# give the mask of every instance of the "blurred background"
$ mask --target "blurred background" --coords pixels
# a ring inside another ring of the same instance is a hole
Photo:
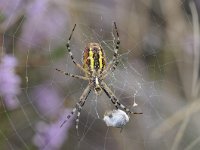
[[[71,150],[75,149],[82,150],[162,150],[199,150],[200,144],[200,119],[199,115],[200,107],[199,91],[200,83],[199,79],[200,67],[200,49],[199,24],[200,0],[100,0],[76,0],[72,1],[68,0],[0,0],[0,105],[0,150]],[[61,129],[60,126],[75,105],[87,85],[87,82],[65,76],[54,69],[57,68],[73,74],[84,75],[72,62],[66,49],[65,45],[75,22],[77,25],[71,41],[71,49],[77,62],[81,63],[82,53],[87,43],[92,42],[97,42],[101,44],[106,54],[107,63],[112,59],[116,38],[116,34],[113,29],[113,20],[117,23],[121,42],[119,53],[120,57],[118,68],[107,77],[106,82],[122,103],[136,112],[143,112],[143,115],[131,115],[130,120],[121,133],[118,128],[107,127],[102,119],[105,112],[115,108],[105,93],[98,97],[92,92],[88,98],[81,113],[79,128],[80,138],[76,133],[74,115]],[[134,100],[138,105],[133,107]]]

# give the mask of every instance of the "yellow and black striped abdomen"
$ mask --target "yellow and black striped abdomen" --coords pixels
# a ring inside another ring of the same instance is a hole
[[[87,47],[85,49],[83,55],[83,65],[84,69],[85,69],[90,72],[92,73],[95,72],[100,73],[104,70],[106,63],[104,54],[103,50],[99,44],[97,43],[89,43]]]

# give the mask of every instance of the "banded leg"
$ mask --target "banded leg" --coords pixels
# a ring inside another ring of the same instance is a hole
[[[89,78],[77,75],[76,75],[69,73],[65,72],[62,70],[56,68],[56,70],[67,76],[68,76],[79,79],[85,80],[89,80]]]
[[[123,109],[128,113],[133,114],[141,114],[143,113],[139,113],[130,111],[131,110],[127,108],[122,104],[121,104],[114,94],[106,84],[107,83],[102,82],[102,88],[103,90],[110,99],[113,104],[114,104],[117,109],[119,108],[117,107],[119,107]]]
[[[115,64],[118,57],[118,53],[120,42],[119,35],[117,27],[116,22],[114,22],[114,26],[116,33],[117,36],[117,40],[114,52],[113,58],[112,62],[113,60],[113,64],[114,62]]]
[[[111,70],[112,68],[111,72],[113,72],[116,68],[119,63],[119,62],[118,58],[116,61],[115,59],[115,62],[112,67]]]
[[[107,75],[107,73],[112,67],[112,71],[114,71],[115,70],[117,65],[118,65],[119,61],[118,60],[118,53],[120,42],[119,35],[117,27],[116,22],[114,22],[114,27],[116,32],[117,38],[116,46],[115,46],[113,58],[112,59],[105,70],[104,70],[102,74],[102,75],[104,79]]]
[[[78,133],[78,126],[80,114],[81,111],[83,106],[84,106],[86,100],[91,90],[91,89],[90,85],[88,85],[81,96],[79,102],[77,102],[75,106],[69,115],[68,115],[66,120],[64,120],[60,127],[61,127],[66,123],[68,119],[70,119],[73,114],[77,111],[78,111],[77,114],[76,121],[76,125],[77,135]]]
[[[89,74],[89,72],[84,69],[80,64],[76,62],[73,55],[71,51],[70,44],[71,39],[76,26],[76,24],[75,24],[71,32],[70,36],[66,45],[67,49],[74,64],[85,73]]]
[[[114,99],[111,98],[111,96],[108,91],[104,88],[103,89],[103,90],[109,98],[114,105],[115,105],[116,109],[118,109],[118,106],[116,102],[112,100]]]

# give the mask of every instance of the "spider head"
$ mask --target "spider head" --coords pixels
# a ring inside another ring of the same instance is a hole
[[[94,89],[95,93],[98,95],[100,95],[102,91],[102,88],[100,86],[96,86]]]
[[[94,90],[97,95],[100,95],[102,91],[102,89],[100,85],[100,81],[98,77],[96,77],[98,76],[94,77],[93,82],[94,86]]]

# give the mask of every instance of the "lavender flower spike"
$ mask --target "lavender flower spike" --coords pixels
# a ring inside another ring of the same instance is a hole
[[[15,74],[15,68],[17,65],[17,61],[15,57],[10,55],[4,55],[0,62],[0,96],[2,96],[4,100],[6,107],[10,110],[16,109],[19,105],[19,100],[18,102],[17,96],[20,92],[20,85],[21,81],[18,75]]]
[[[33,144],[37,146],[39,150],[56,150],[60,149],[66,139],[68,134],[67,133],[71,125],[71,120],[69,120],[61,129],[60,127],[61,123],[62,123],[66,116],[66,114],[70,113],[71,111],[67,109],[63,110],[65,111],[60,111],[60,115],[61,115],[60,119],[56,122],[48,124],[42,121],[38,122],[36,126],[36,128],[37,132],[33,138]]]

